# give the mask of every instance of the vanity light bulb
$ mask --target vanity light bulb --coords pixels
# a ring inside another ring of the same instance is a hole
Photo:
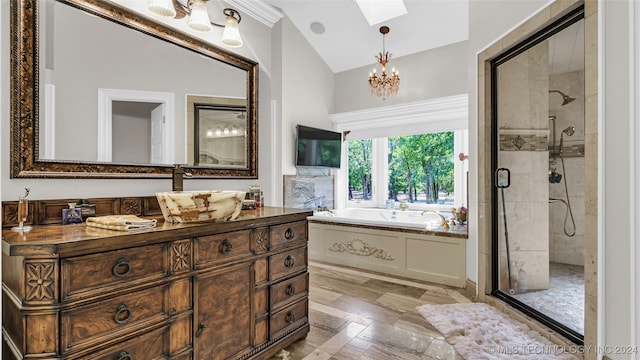
[[[202,32],[210,32],[213,27],[210,21],[205,0],[194,0],[192,4],[189,20],[187,25],[194,30]]]
[[[216,131],[216,135],[218,136],[222,135],[220,134],[222,133],[220,128],[217,128]]]
[[[212,137],[213,135],[213,131],[211,130],[207,130],[206,135],[208,137]]]
[[[176,11],[173,5],[172,0],[149,0],[148,5],[148,10],[155,14],[160,16],[172,18],[176,16]]]
[[[231,131],[233,134],[237,134],[238,132],[238,131],[237,127],[233,126]]]
[[[241,47],[243,44],[238,25],[238,20],[232,16],[228,16],[225,21],[225,25],[221,39],[221,43],[229,47]]]
[[[228,128],[224,128],[224,134],[227,135],[229,134],[229,129]]]

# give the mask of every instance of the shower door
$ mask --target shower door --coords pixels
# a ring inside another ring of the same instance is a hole
[[[584,41],[583,12],[578,10],[561,19],[557,23],[492,61],[492,103],[493,123],[492,146],[494,177],[493,202],[493,282],[494,294],[577,342],[582,342],[584,327],[584,286],[582,221],[584,213],[584,160]]]

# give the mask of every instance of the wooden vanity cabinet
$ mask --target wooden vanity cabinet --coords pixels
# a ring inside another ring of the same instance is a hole
[[[107,230],[97,232],[82,225],[57,225],[37,227],[23,236],[3,229],[3,359],[91,359],[118,360],[183,359],[202,360],[267,359],[291,343],[306,336],[309,330],[308,315],[307,212],[289,209],[265,208],[258,212],[244,212],[239,219],[231,222],[177,225],[163,224],[156,229],[126,233]]]

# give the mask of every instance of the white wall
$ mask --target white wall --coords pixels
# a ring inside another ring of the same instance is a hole
[[[468,92],[466,55],[468,51],[468,43],[465,41],[402,57],[392,58],[388,66],[394,67],[399,71],[400,79],[400,87],[398,93],[384,100],[369,93],[368,75],[373,69],[374,62],[369,66],[362,67],[336,74],[335,89],[335,113],[341,113],[357,110],[374,108],[463,94]],[[380,71],[379,64],[376,71]]]
[[[280,119],[281,133],[280,141],[275,141],[271,144],[280,148],[281,171],[279,179],[275,179],[277,186],[276,204],[282,204],[282,175],[295,175],[295,126],[299,124],[320,128],[331,129],[331,124],[329,116],[333,109],[334,80],[335,76],[290,20],[286,17],[282,19],[281,48],[281,87],[280,100],[276,103],[277,113]]]
[[[112,161],[119,163],[148,164],[151,158],[151,119],[149,114],[147,117],[136,114],[112,114],[112,136],[118,141],[114,141],[117,145],[112,147]],[[81,152],[85,150],[80,146],[74,146],[75,150]]]
[[[487,47],[519,23],[548,3],[548,0],[534,0],[512,1],[469,0],[469,29],[468,52],[467,56],[468,64],[469,120],[469,195],[469,239],[467,243],[467,277],[478,283],[477,275],[478,257],[477,241],[478,235],[478,221],[483,215],[483,209],[478,208],[478,170],[477,165],[478,161],[477,96],[477,71],[478,63],[477,56],[479,52]]]
[[[602,131],[600,136],[603,153],[599,172],[603,175],[604,186],[602,190],[604,211],[604,227],[600,230],[604,237],[600,239],[604,254],[599,254],[599,259],[603,260],[604,272],[601,277],[604,281],[602,293],[605,297],[600,299],[604,307],[602,343],[608,345],[637,345],[637,319],[632,318],[637,312],[638,300],[634,289],[639,286],[634,276],[635,262],[633,250],[638,240],[633,237],[633,222],[630,216],[633,202],[632,180],[634,175],[630,168],[634,155],[631,140],[633,125],[637,126],[637,121],[630,112],[631,99],[630,65],[630,35],[633,30],[629,24],[629,1],[606,1],[601,4],[600,18],[604,20],[603,26],[604,56],[602,65],[604,80],[601,84],[603,109],[599,124]],[[639,354],[610,353],[606,355],[613,359],[637,359]]]
[[[633,17],[632,27],[629,29],[632,36],[632,46],[631,51],[633,63],[633,70],[632,77],[633,81],[631,99],[633,103],[630,123],[633,130],[631,134],[632,138],[631,165],[632,170],[631,177],[633,206],[630,215],[629,223],[635,225],[631,234],[632,245],[640,234],[640,121],[640,4],[633,2],[630,5],[630,13]],[[631,333],[635,335],[631,340],[632,345],[637,346],[640,344],[640,309],[640,285],[637,283],[640,278],[640,246],[635,243],[634,251],[631,255],[634,259],[635,268],[632,280],[635,286],[631,286],[635,300],[631,306],[636,310],[630,314],[634,319]]]

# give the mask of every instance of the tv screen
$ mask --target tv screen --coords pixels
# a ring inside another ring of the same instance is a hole
[[[340,168],[342,138],[341,133],[299,125],[297,127],[297,135],[296,166],[312,166],[317,167]]]

